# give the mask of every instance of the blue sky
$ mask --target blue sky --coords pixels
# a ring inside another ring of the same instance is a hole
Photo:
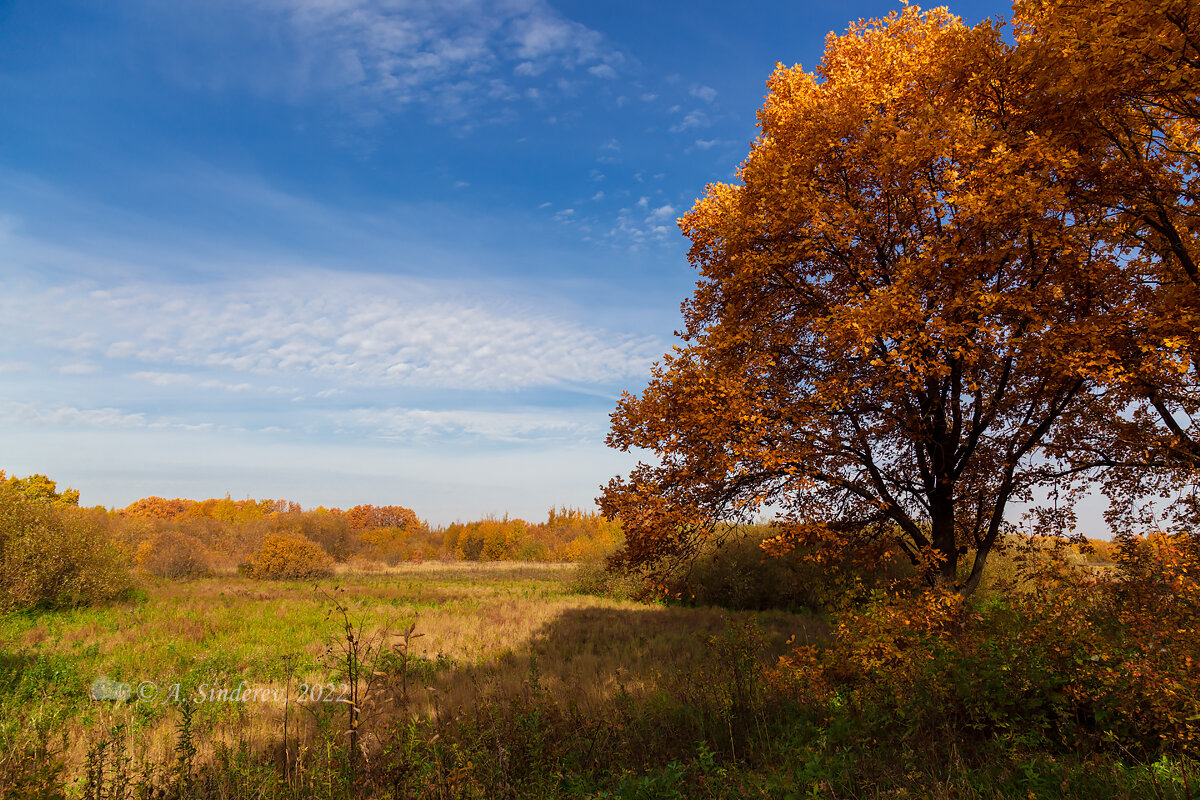
[[[590,505],[601,485],[634,461],[603,446],[609,415],[622,389],[641,390],[651,362],[669,348],[695,278],[675,222],[710,182],[731,180],[755,135],[755,114],[774,63],[817,65],[826,34],[895,7],[877,2],[710,3],[320,0],[143,0],[73,3],[0,0],[0,467],[18,475],[41,471],[82,491],[82,503],[120,506],[146,495],[287,497],[307,506],[397,502],[438,523],[502,512],[538,520],[552,504]],[[970,22],[1010,12],[1004,3],[970,2],[950,6]]]

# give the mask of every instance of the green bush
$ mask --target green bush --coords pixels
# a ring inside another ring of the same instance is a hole
[[[108,602],[127,595],[133,587],[127,555],[111,537],[105,515],[26,498],[8,487],[0,486],[0,608],[7,610],[66,607]]]
[[[883,544],[866,549],[817,551],[817,545],[801,546],[782,554],[767,553],[762,544],[780,533],[779,529],[769,525],[754,525],[732,530],[724,541],[703,551],[692,563],[678,571],[668,588],[670,597],[683,602],[741,610],[789,609],[833,610],[861,602],[870,596],[873,590],[911,572],[909,565],[888,552]]]
[[[605,563],[599,560],[580,562],[570,579],[569,589],[573,593],[621,600],[641,598],[648,593],[645,579],[638,575],[617,572],[606,568]]]

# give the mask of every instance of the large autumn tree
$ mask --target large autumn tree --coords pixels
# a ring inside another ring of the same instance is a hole
[[[1074,203],[1107,216],[1102,235],[1123,254],[1122,265],[1139,291],[1113,313],[1118,321],[1103,348],[1120,356],[1094,375],[1112,402],[1125,410],[1094,431],[1091,446],[1074,454],[1074,462],[1085,469],[1090,463],[1111,466],[1109,488],[1122,495],[1144,490],[1146,482],[1165,476],[1177,481],[1194,482],[1200,461],[1200,193],[1200,6],[1190,0],[1018,0],[1015,7],[1020,56],[1032,87],[1026,102],[1037,108],[1041,129],[1075,159],[1080,178],[1072,188]]]
[[[817,73],[778,67],[759,115],[761,133],[739,171],[739,185],[712,185],[680,223],[701,278],[684,311],[683,343],[654,367],[652,382],[640,396],[624,396],[612,418],[611,446],[652,450],[657,458],[609,484],[600,500],[605,513],[621,517],[627,538],[620,559],[645,566],[684,556],[726,522],[748,520],[765,508],[783,511],[791,531],[861,540],[891,536],[933,580],[972,591],[1005,527],[1006,510],[1048,478],[1071,436],[1115,411],[1094,387],[1108,312],[1130,302],[1131,277],[1097,232],[1107,217],[1075,202],[1079,164],[1039,130],[1035,111],[1026,103],[1035,79],[993,23],[969,27],[942,9],[925,13],[911,6],[882,21],[859,23],[842,37],[830,37]],[[969,548],[975,557],[960,582],[959,560]]]

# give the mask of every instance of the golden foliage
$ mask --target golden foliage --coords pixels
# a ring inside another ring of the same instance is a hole
[[[1087,567],[1052,558],[1028,559],[1017,590],[994,594],[980,601],[937,590],[891,597],[841,615],[832,641],[825,647],[803,646],[781,659],[769,676],[777,687],[832,718],[845,704],[862,719],[880,718],[911,729],[933,729],[944,724],[1055,747],[1135,750],[1144,755],[1200,752],[1200,699],[1195,668],[1200,662],[1200,539],[1186,534],[1128,541],[1118,571],[1099,574]]]
[[[203,543],[195,537],[179,531],[165,530],[157,533],[139,545],[134,557],[134,567],[157,577],[168,578],[182,578],[203,576],[212,573],[213,557]]]
[[[627,563],[653,563],[687,556],[725,520],[749,521],[767,504],[788,512],[791,523],[859,541],[889,538],[934,579],[953,585],[964,549],[977,553],[962,591],[972,592],[1003,529],[1006,507],[1049,478],[1048,460],[1068,439],[1055,436],[1116,414],[1087,389],[1097,369],[1094,318],[1106,305],[1127,303],[1135,288],[1113,250],[1095,234],[1103,215],[1073,203],[1066,189],[1078,176],[1076,158],[1037,130],[1037,111],[1024,104],[1035,83],[995,23],[968,27],[947,11],[909,8],[830,37],[816,73],[779,66],[768,82],[769,94],[759,114],[761,132],[739,172],[741,185],[712,185],[680,222],[702,280],[685,307],[685,346],[663,357],[641,397],[625,395],[614,415],[609,444],[624,450],[650,448],[658,458],[608,485],[601,506],[625,522]]]
[[[110,535],[106,514],[33,499],[9,485],[0,485],[0,610],[20,610],[38,607],[64,607],[109,602],[122,596],[132,588],[127,555]]]
[[[252,578],[282,580],[318,578],[332,575],[333,559],[314,542],[298,534],[282,532],[273,532],[265,536],[261,546],[249,559],[246,565],[246,572]]]
[[[1108,467],[1105,490],[1116,503],[1112,516],[1120,529],[1138,522],[1135,507],[1138,497],[1179,482],[1191,482],[1200,463],[1200,431],[1196,429],[1200,400],[1200,179],[1195,166],[1200,155],[1200,7],[1188,0],[1018,0],[1014,7],[1020,59],[1034,81],[1027,101],[1039,115],[1039,124],[1056,147],[1076,161],[1077,179],[1067,188],[1076,207],[1104,213],[1104,224],[1096,231],[1102,242],[1121,251],[1121,269],[1140,288],[1131,298],[1112,297],[1097,325],[1098,343],[1079,354],[1105,394],[1126,410],[1089,433],[1088,447],[1073,459],[1079,465],[1098,463]]]
[[[378,528],[406,528],[419,525],[420,521],[413,510],[402,506],[375,506],[367,504],[355,506],[344,512],[352,531],[360,532]]]
[[[608,484],[601,507],[626,523],[625,564],[653,564],[688,558],[727,521],[749,522],[766,505],[833,542],[894,541],[933,580],[955,585],[962,554],[975,554],[959,590],[971,593],[1005,530],[1005,508],[1057,482],[1073,492],[1099,476],[1124,517],[1169,484],[1194,480],[1200,458],[1200,250],[1200,93],[1200,8],[1183,0],[1020,0],[1014,42],[995,21],[968,27],[947,11],[911,7],[830,37],[816,71],[777,66],[759,117],[761,132],[733,185],[714,184],[680,221],[701,279],[685,308],[684,345],[662,358],[643,394],[622,397],[608,442],[621,450],[650,449],[658,459]],[[1043,515],[1047,534],[1070,529],[1071,513],[1055,505]]]
[[[58,492],[57,483],[43,474],[32,474],[23,479],[13,476],[6,477],[6,472],[0,469],[0,484],[21,497],[32,502],[38,502],[61,506],[78,506],[79,498],[79,491],[68,488]]]

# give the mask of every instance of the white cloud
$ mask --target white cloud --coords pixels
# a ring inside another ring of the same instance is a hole
[[[600,64],[588,68],[589,74],[602,79],[611,80],[617,77],[616,71],[609,64]]]
[[[494,411],[463,409],[386,408],[359,408],[320,415],[320,425],[334,431],[353,432],[356,436],[381,439],[402,439],[413,443],[434,440],[484,440],[509,443],[547,441],[594,442],[599,436],[602,417],[584,412],[549,408]],[[150,417],[145,413],[110,407],[92,408],[9,401],[0,404],[4,428],[17,427],[59,429],[91,429],[211,431],[240,431],[249,429],[210,422],[187,422],[165,417]],[[250,427],[258,433],[292,430],[278,425]],[[318,394],[327,398],[333,393],[327,390]]]
[[[344,102],[357,97],[372,116],[414,105],[425,107],[436,120],[463,123],[477,116],[480,109],[513,99],[517,94],[500,75],[528,79],[547,74],[589,73],[593,78],[612,79],[626,58],[597,31],[565,17],[544,0],[258,0],[250,3],[204,0],[169,17],[150,18],[149,25],[185,25],[190,46],[163,55],[174,78],[191,85],[221,91],[232,85],[247,85],[263,94],[282,95],[294,102],[303,102],[314,93],[334,95]],[[245,28],[230,37],[230,23]],[[188,56],[198,51],[206,56],[200,60]],[[225,25],[214,25],[213,17],[224,20]],[[205,49],[221,53],[214,59]]]
[[[184,373],[180,373],[149,371],[139,371],[128,375],[131,379],[150,383],[158,387],[166,387],[180,385],[193,385],[196,381],[192,376]]]
[[[97,373],[101,370],[100,366],[92,362],[86,361],[67,363],[59,368],[60,373],[66,375],[88,375]]]
[[[641,220],[636,219],[630,209],[621,209],[617,217],[616,223],[605,235],[614,241],[624,243],[633,250],[637,250],[643,245],[653,241],[663,241],[677,230],[668,223],[678,211],[674,206],[666,204],[653,210]],[[648,207],[648,198],[642,197],[635,205],[643,209]]]
[[[716,90],[707,86],[699,85],[693,87],[690,91],[691,95],[709,103],[713,102],[718,94]]]
[[[669,128],[670,132],[676,133],[698,127],[704,127],[709,125],[710,123],[704,112],[699,110],[694,110],[687,113],[681,121]]]
[[[246,392],[254,390],[255,386],[246,382],[233,383],[216,379],[200,379],[187,373],[171,372],[139,371],[127,375],[130,379],[147,382],[157,387],[164,388],[180,386],[213,389],[230,392]],[[269,387],[262,390],[270,394],[281,394],[290,391],[279,387]]]
[[[381,438],[411,440],[438,438],[475,438],[508,442],[554,439],[594,437],[596,433],[594,423],[571,418],[569,414],[544,411],[485,411],[452,409],[438,410],[407,408],[369,409],[354,409],[338,417],[341,424],[349,428],[366,429],[373,435]]]
[[[150,424],[143,413],[133,413],[115,408],[79,408],[71,406],[41,406],[35,403],[21,402],[8,402],[0,406],[0,410],[7,425],[15,423],[28,426],[53,427],[143,428]]]
[[[698,139],[694,142],[696,147],[702,150],[706,150],[710,149],[719,143],[717,139],[708,140]]]
[[[213,379],[197,382],[197,384],[200,388],[211,389],[218,389],[223,391],[236,392],[246,392],[250,391],[254,388],[252,384],[244,382],[234,384]]]
[[[49,288],[8,286],[0,301],[0,330],[10,338],[51,351],[65,351],[103,366],[107,360],[139,365],[131,377],[160,386],[186,385],[237,392],[252,389],[247,376],[295,376],[338,385],[375,386],[398,385],[444,388],[509,390],[569,384],[603,385],[642,376],[663,347],[655,341],[591,328],[493,296],[472,297],[443,285],[390,277],[297,270],[283,277],[190,288],[185,286],[133,283],[99,291],[84,285]],[[568,208],[560,213],[565,220],[575,213]],[[209,373],[200,379],[192,375],[195,369]]]

